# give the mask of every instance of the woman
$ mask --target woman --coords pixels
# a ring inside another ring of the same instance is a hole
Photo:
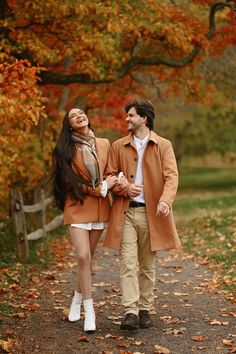
[[[61,132],[53,153],[52,194],[55,205],[60,209],[64,211],[64,223],[69,225],[70,232],[75,250],[78,266],[78,276],[77,285],[70,308],[68,319],[72,322],[80,319],[80,313],[82,302],[84,309],[85,316],[84,325],[84,331],[88,332],[96,330],[95,316],[91,294],[91,259],[94,253],[95,249],[109,216],[110,206],[110,202],[107,196],[107,192],[117,181],[117,176],[109,176],[103,181],[103,173],[106,166],[110,145],[108,139],[95,138],[89,121],[86,115],[81,109],[73,108],[67,112],[64,118]]]

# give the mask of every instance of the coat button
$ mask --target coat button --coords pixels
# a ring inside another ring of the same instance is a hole
[[[137,158],[135,156],[134,161],[137,161]]]
[[[130,178],[134,178],[134,176],[132,175],[130,175]]]

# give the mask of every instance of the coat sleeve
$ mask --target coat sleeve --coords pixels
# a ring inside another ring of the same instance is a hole
[[[117,144],[115,143],[113,143],[109,153],[107,166],[105,172],[105,176],[112,175],[118,176],[119,172],[121,172],[120,160],[119,153],[119,148]],[[121,187],[117,182],[111,189],[111,192],[117,195],[125,197],[128,197],[128,187],[130,186],[125,187]]]
[[[100,184],[95,187],[85,185],[87,184],[82,184],[81,182],[81,186],[84,193],[92,196],[99,197],[101,196],[101,188],[102,188],[101,184]],[[74,160],[72,164],[72,167],[75,173],[79,173],[79,169],[76,160]]]
[[[167,146],[164,151],[163,154],[162,158],[162,162],[164,181],[164,185],[163,192],[161,196],[159,201],[163,201],[165,202],[171,207],[176,195],[177,190],[178,186],[178,172],[176,160],[172,146],[170,142],[168,142]]]

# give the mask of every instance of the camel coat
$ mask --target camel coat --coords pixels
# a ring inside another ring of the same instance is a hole
[[[181,244],[177,232],[173,216],[172,205],[176,194],[178,183],[178,174],[175,156],[170,142],[151,131],[148,143],[143,154],[142,163],[145,202],[150,234],[151,249],[152,251],[172,249],[172,248],[181,248]],[[106,173],[117,175],[121,170],[130,183],[134,183],[137,166],[138,156],[136,148],[131,134],[114,142],[110,151]],[[122,232],[127,210],[129,206],[130,199],[128,196],[128,187],[124,188],[115,186],[112,190],[114,195],[114,198],[107,231],[103,246],[119,249],[122,236]],[[165,201],[172,209],[167,217],[156,216],[157,205],[159,201]]]
[[[101,188],[101,184],[95,188],[84,186],[87,194],[84,200],[84,204],[82,205],[78,202],[74,201],[70,196],[66,201],[64,211],[64,223],[67,224],[79,223],[96,222],[104,222],[108,221],[110,209],[110,201],[108,197],[104,197],[100,196]],[[95,138],[96,149],[101,173],[102,177],[106,166],[110,147],[110,143],[107,139]],[[90,180],[91,178],[89,173],[84,163],[79,144],[76,144],[76,154],[75,159],[72,164],[72,166],[75,172],[79,172],[86,180]]]

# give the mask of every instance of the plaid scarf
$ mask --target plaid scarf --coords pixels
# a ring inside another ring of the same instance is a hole
[[[92,182],[92,186],[95,188],[100,182],[101,184],[101,176],[98,159],[95,146],[95,136],[91,129],[88,134],[76,134],[74,131],[72,135],[71,135],[73,143],[80,144],[80,145],[82,156],[87,169],[90,174]]]

